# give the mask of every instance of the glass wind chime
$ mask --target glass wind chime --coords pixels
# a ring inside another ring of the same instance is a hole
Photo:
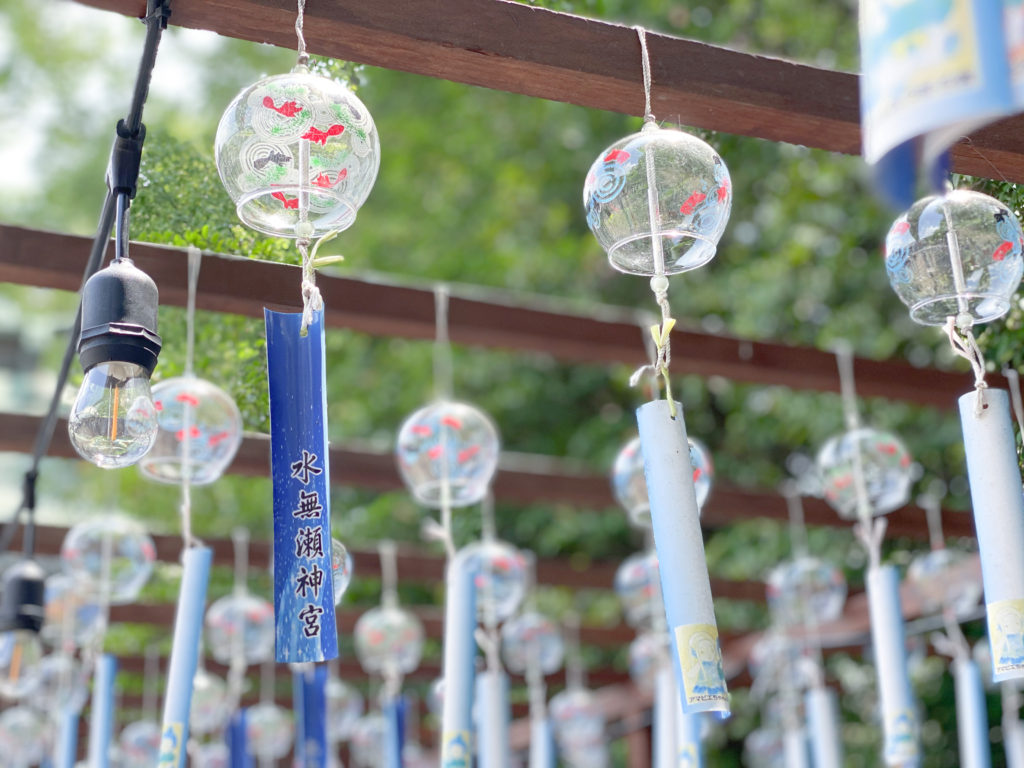
[[[327,439],[323,302],[315,280],[315,268],[332,260],[315,258],[319,244],[351,226],[374,184],[379,166],[379,143],[373,119],[361,101],[346,86],[310,72],[304,37],[304,0],[299,0],[296,24],[298,59],[291,73],[264,78],[241,92],[228,107],[219,123],[215,143],[217,166],[223,185],[235,203],[239,218],[248,226],[266,234],[294,239],[301,257],[302,313],[265,312],[271,416],[271,439],[275,529],[274,564],[277,661],[285,662],[322,661],[337,656],[333,589]]]
[[[711,710],[728,711],[728,698],[704,552],[690,456],[681,406],[672,397],[669,374],[671,333],[674,323],[668,301],[669,275],[700,267],[713,257],[731,211],[732,191],[728,170],[719,155],[703,141],[680,131],[659,127],[651,110],[651,78],[645,31],[637,27],[641,50],[645,96],[644,126],[640,132],[617,141],[602,152],[589,170],[583,192],[587,224],[607,253],[612,266],[620,271],[651,277],[651,287],[662,314],[661,324],[650,328],[657,352],[655,362],[640,371],[651,370],[664,382],[666,399],[649,402],[636,410],[655,546],[660,556],[664,605],[681,703],[685,713]]]
[[[1008,311],[1024,270],[1024,234],[1014,213],[993,197],[967,190],[949,190],[920,200],[895,220],[885,240],[885,265],[891,285],[917,323],[942,327],[955,353],[969,361],[975,376],[975,389],[958,399],[981,564],[993,674],[995,681],[1024,679],[1024,500],[1008,392],[991,388],[985,382],[986,364],[972,332],[973,325],[998,319]]]
[[[561,757],[570,768],[606,768],[610,762],[605,728],[606,724],[604,711],[598,698],[586,685],[586,669],[580,652],[579,631],[579,615],[571,610],[564,619],[566,671],[566,688],[551,698],[549,709],[553,735]]]
[[[852,350],[845,343],[837,351],[846,431],[828,440],[818,452],[817,462],[824,498],[842,518],[858,520],[854,529],[868,556],[868,568],[865,581],[869,605],[872,640],[876,666],[884,740],[883,756],[887,766],[919,765],[921,757],[918,716],[910,680],[906,652],[899,572],[895,566],[881,564],[881,546],[886,527],[884,515],[904,505],[909,499],[912,476],[912,460],[902,442],[893,434],[862,426],[857,406],[854,378]]]

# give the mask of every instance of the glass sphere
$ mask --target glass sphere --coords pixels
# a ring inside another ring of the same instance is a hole
[[[57,712],[69,707],[78,710],[84,705],[88,698],[87,682],[89,674],[75,658],[63,653],[53,653],[42,658],[38,666],[38,683],[32,693],[31,703],[44,712]]]
[[[491,611],[496,622],[503,622],[517,610],[525,596],[527,579],[526,559],[521,552],[504,541],[492,540],[471,543],[462,551],[470,553],[467,557],[476,561],[478,569],[475,579],[477,613],[481,622],[486,622]]]
[[[306,67],[297,66],[291,73],[264,78],[242,91],[230,104],[220,120],[215,140],[215,158],[222,183],[235,204],[238,217],[250,228],[273,236],[315,238],[350,227],[372,188],[379,170],[380,150],[377,131],[369,111],[349,88],[339,82],[310,73]]]
[[[769,631],[762,634],[751,647],[747,662],[751,677],[756,680],[762,678],[771,681],[779,681],[783,675],[788,682],[793,678],[792,670],[796,668],[800,658],[800,651],[798,644],[779,632]]]
[[[294,737],[294,726],[292,717],[289,712],[272,703],[260,703],[248,709],[246,713],[246,735],[249,751],[256,756],[277,760],[286,756],[291,749]]]
[[[551,698],[549,710],[555,737],[562,750],[573,750],[603,742],[605,723],[604,715],[596,696],[590,691],[583,688],[567,688]]]
[[[454,401],[437,401],[415,412],[405,420],[398,433],[396,455],[399,471],[406,486],[418,502],[433,509],[443,506],[444,485],[446,479],[451,507],[465,507],[479,502],[484,498],[497,467],[500,446],[497,429],[489,417],[474,406]]]
[[[976,607],[983,594],[983,587],[980,578],[973,578],[962,572],[964,562],[970,558],[966,552],[943,548],[918,555],[911,562],[907,572],[907,579],[921,596],[925,612],[940,612],[945,604],[950,606],[956,615],[966,614]]]
[[[227,688],[225,682],[220,678],[201,668],[196,673],[194,678],[192,700],[189,723],[192,730],[198,734],[214,733],[222,728],[227,720]]]
[[[614,463],[612,473],[612,488],[617,501],[627,513],[631,524],[638,528],[647,529],[651,527],[650,509],[639,436],[632,440],[621,449]],[[709,451],[703,444],[690,437],[688,441],[698,510],[701,510],[709,495],[714,474],[714,470]]]
[[[87,371],[69,415],[68,428],[70,440],[76,451],[85,459],[102,468],[122,468],[138,462],[151,448],[155,441],[158,425],[151,392],[149,375],[140,365],[111,361],[95,365]]]
[[[44,624],[40,633],[42,640],[52,646],[64,648],[68,650],[72,647],[82,647],[94,641],[103,627],[102,615],[98,601],[80,592],[78,583],[71,577],[61,572],[50,576],[46,579],[44,597]]]
[[[47,746],[48,723],[43,715],[29,707],[20,705],[7,709],[0,714],[0,753],[3,757],[3,764],[17,768],[26,768],[31,765],[37,765],[45,758]]]
[[[223,664],[229,664],[236,653],[241,653],[247,665],[259,664],[274,657],[276,637],[273,607],[268,601],[247,593],[238,593],[224,596],[213,602],[207,611],[205,622],[207,646],[214,659]]]
[[[531,659],[537,663],[542,674],[547,675],[555,673],[562,665],[564,657],[564,642],[559,628],[547,617],[537,611],[527,611],[505,622],[501,630],[502,648],[505,663],[509,670],[517,674],[526,674]]]
[[[382,716],[374,712],[359,718],[353,726],[349,744],[350,757],[354,765],[360,768],[379,768],[384,762],[383,746],[386,725]]]
[[[771,570],[767,578],[767,596],[769,608],[775,621],[786,627],[804,626],[812,623],[819,624],[835,620],[841,615],[847,594],[847,585],[842,571],[831,563],[815,557],[802,556],[790,561],[783,562]]]
[[[427,695],[427,702],[428,708],[433,715],[440,720],[443,716],[445,681],[444,677],[438,677],[430,685]]]
[[[744,758],[744,765],[754,768],[786,768],[784,734],[773,728],[759,728],[750,732],[744,740],[743,754]]]
[[[891,285],[904,304],[909,307],[911,318],[920,324],[942,326],[950,316],[965,324],[988,322],[1005,314],[1022,277],[1024,234],[1015,215],[998,200],[975,191],[955,190],[940,196],[930,196],[918,201],[892,224],[885,241],[885,265]],[[953,242],[959,254],[959,265],[954,265]]]
[[[228,768],[230,764],[230,753],[228,748],[224,743],[216,742],[199,745],[194,752],[194,768]]]
[[[629,644],[629,669],[630,677],[637,686],[643,690],[650,691],[654,689],[656,678],[659,670],[669,662],[669,638],[665,632],[648,631],[640,634]]]
[[[344,741],[350,738],[354,724],[364,711],[364,699],[360,692],[355,688],[336,677],[330,677],[327,682],[325,692],[327,707],[327,729],[329,738],[335,741]]]
[[[619,597],[622,607],[625,621],[632,627],[638,627],[650,621],[656,610],[660,610],[661,605],[660,592],[660,572],[656,551],[652,549],[631,555],[625,559],[616,572],[614,580],[614,588]]]
[[[41,664],[43,653],[41,642],[37,634],[28,630],[14,630],[0,633],[0,697],[16,700],[32,695],[37,691],[41,681]]]
[[[109,566],[109,599],[111,604],[122,604],[134,601],[150,577],[156,556],[154,542],[140,523],[121,514],[88,519],[75,525],[68,532],[62,544],[61,557],[64,571],[76,581],[78,589],[93,597],[100,597],[104,589],[103,581],[105,541],[109,540],[111,560]]]
[[[148,478],[162,483],[179,484],[182,478],[186,442],[189,452],[190,482],[194,485],[207,485],[219,479],[233,459],[241,443],[243,426],[241,414],[233,399],[224,390],[209,382],[190,375],[162,380],[153,386],[152,392],[159,428],[154,446],[139,463],[140,471]]]
[[[855,470],[859,454],[871,515],[883,515],[907,504],[912,482],[911,457],[901,440],[892,433],[868,427],[862,427],[831,437],[821,448],[817,457],[817,466],[822,482],[825,499],[843,519],[856,519],[858,515]]]
[[[664,273],[671,275],[699,267],[713,258],[731,213],[732,191],[728,169],[716,151],[700,139],[678,130],[661,128],[649,122],[640,132],[623,138],[605,149],[593,163],[585,181],[583,199],[588,225],[616,269],[627,273],[650,276],[656,274],[654,249],[660,247],[664,260]],[[649,178],[653,175],[655,190],[651,195]],[[651,220],[651,197],[657,215]]]
[[[351,581],[353,570],[352,560],[344,544],[336,538],[332,538],[332,573],[334,600],[336,605],[340,603]]]
[[[381,606],[371,609],[360,616],[354,628],[355,653],[366,673],[380,673],[390,669],[395,669],[404,674],[411,672],[418,666],[421,658],[424,638],[424,630],[418,618],[410,612],[398,607]]]
[[[121,759],[120,764],[126,768],[150,768],[158,764],[161,742],[161,727],[158,723],[147,720],[138,720],[126,725],[122,731],[119,740]]]

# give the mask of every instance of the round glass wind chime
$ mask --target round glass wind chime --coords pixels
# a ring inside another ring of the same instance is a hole
[[[661,313],[661,323],[650,328],[657,352],[653,363],[638,370],[630,383],[635,384],[644,372],[651,371],[664,382],[666,400],[654,400],[637,409],[641,450],[654,540],[661,564],[662,591],[680,699],[684,713],[728,709],[728,698],[699,521],[697,497],[682,411],[672,397],[669,369],[671,359],[670,338],[674,322],[668,300],[669,276],[699,267],[713,258],[731,212],[732,190],[728,168],[714,149],[699,139],[681,131],[659,127],[651,109],[651,77],[646,32],[638,27],[645,97],[644,124],[642,130],[607,147],[593,163],[584,183],[583,198],[588,226],[607,253],[612,266],[622,272],[647,276]]]

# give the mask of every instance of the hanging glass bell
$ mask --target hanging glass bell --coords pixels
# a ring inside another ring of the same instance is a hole
[[[630,523],[636,528],[651,529],[650,506],[649,502],[639,436],[626,443],[617,455],[613,466],[611,478],[613,492],[617,501],[627,513]],[[701,442],[692,438],[688,438],[691,465],[693,470],[693,481],[698,509],[700,512],[709,495],[714,476],[714,468],[710,452]]]
[[[327,726],[329,738],[335,741],[344,741],[349,739],[355,722],[362,716],[364,709],[364,698],[358,690],[335,676],[330,676],[327,681],[325,691],[327,711]]]
[[[159,427],[153,448],[139,462],[140,469],[146,477],[159,482],[177,484],[181,482],[185,443],[188,443],[190,474],[190,482],[195,485],[205,485],[216,481],[230,465],[241,443],[243,426],[241,414],[233,399],[224,390],[205,380],[190,376],[182,376],[164,380],[153,386],[152,391]]]
[[[793,627],[824,623],[837,619],[842,612],[847,593],[846,581],[841,570],[829,562],[810,556],[800,556],[790,561],[784,562],[772,569],[767,578],[767,598],[770,611],[775,621],[785,627]]]
[[[941,326],[952,316],[961,328],[995,319],[1007,312],[1024,270],[1024,233],[1016,216],[995,198],[970,190],[952,190],[940,196],[931,196],[918,201],[894,222],[885,240],[885,264],[890,283],[901,300],[909,307],[911,318],[919,324]]]
[[[119,741],[121,756],[120,768],[149,768],[154,765],[158,764],[162,734],[160,724],[152,721],[144,720],[136,720],[125,726],[120,735]]]
[[[154,542],[139,522],[122,515],[113,515],[82,521],[71,528],[66,535],[61,548],[61,559],[65,573],[74,578],[81,593],[98,599],[105,589],[109,589],[109,599],[112,604],[124,604],[134,601],[152,573],[156,556]],[[103,560],[108,539],[110,555],[109,585],[102,584],[105,571]]]
[[[636,628],[646,624],[661,607],[660,588],[660,573],[658,559],[655,549],[651,549],[631,555],[624,560],[617,570],[614,579],[614,588],[619,597],[625,620],[630,626]]]
[[[246,735],[249,751],[258,757],[267,760],[281,760],[291,751],[294,737],[294,725],[291,713],[273,703],[260,703],[249,708],[246,714]]]
[[[907,581],[911,583],[922,598],[924,612],[939,612],[946,606],[952,609],[955,616],[964,616],[976,607],[984,592],[981,578],[964,574],[964,566],[969,557],[965,551],[942,548],[918,555],[911,562],[907,571]]]
[[[411,673],[419,665],[423,650],[424,632],[422,624],[414,614],[400,607],[380,606],[369,610],[361,615],[354,628],[354,637],[356,654],[364,670],[368,673],[383,673],[392,668],[403,674]]]
[[[485,624],[493,614],[493,620],[498,623],[505,621],[517,610],[526,594],[527,576],[526,560],[522,553],[513,546],[504,541],[491,540],[474,542],[466,546],[463,551],[471,553],[465,557],[477,563],[477,574],[475,578],[478,619]]]
[[[536,662],[541,673],[545,675],[553,674],[561,667],[564,656],[564,643],[560,631],[552,621],[542,614],[535,611],[527,611],[507,621],[503,626],[501,634],[503,658],[508,669],[516,674],[526,674],[531,660]]]
[[[658,671],[670,661],[668,635],[663,631],[647,631],[638,635],[629,645],[629,673],[632,680],[641,690],[653,692]]]
[[[831,437],[821,448],[817,457],[817,465],[826,502],[844,519],[856,519],[858,515],[855,473],[858,462],[862,470],[871,514],[876,516],[888,513],[906,504],[909,498],[913,478],[911,457],[901,440],[894,434],[869,427],[862,427]]]
[[[238,216],[247,226],[271,236],[312,238],[350,227],[370,192],[379,170],[380,152],[377,131],[369,111],[349,88],[339,82],[310,73],[307,67],[298,64],[290,73],[264,78],[241,92],[230,104],[220,120],[215,141],[215,158],[222,183],[236,205]]]
[[[247,665],[261,664],[274,656],[276,638],[273,605],[265,599],[246,593],[234,593],[222,597],[213,602],[207,611],[205,621],[207,645],[214,659],[223,664],[229,664],[237,653],[241,653]]]
[[[464,507],[477,503],[484,498],[497,467],[499,452],[499,439],[497,429],[487,415],[475,407],[461,402],[437,401],[417,411],[408,417],[399,430],[396,448],[396,460],[404,483],[418,502],[432,508],[443,507],[446,486],[450,507]]]
[[[713,257],[731,213],[732,191],[728,169],[716,151],[700,139],[678,130],[661,128],[649,122],[640,132],[626,137],[606,148],[593,163],[586,179],[583,194],[588,226],[606,252],[613,267],[622,272],[650,276],[656,274],[656,248],[663,254],[665,274],[670,275],[700,267]]]

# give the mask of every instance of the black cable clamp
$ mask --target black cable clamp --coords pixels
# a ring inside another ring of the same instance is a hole
[[[131,200],[135,197],[144,141],[146,133],[145,125],[140,125],[139,131],[134,135],[129,131],[125,120],[121,119],[117,122],[116,133],[107,170],[107,183],[110,190],[115,193],[127,193]]]
[[[22,508],[31,511],[35,510],[36,505],[36,483],[38,476],[38,471],[34,468],[25,473],[23,484],[23,497]]]
[[[159,17],[161,29],[166,30],[171,12],[169,5],[169,0],[152,0],[146,17],[142,21],[147,24],[156,17]]]

